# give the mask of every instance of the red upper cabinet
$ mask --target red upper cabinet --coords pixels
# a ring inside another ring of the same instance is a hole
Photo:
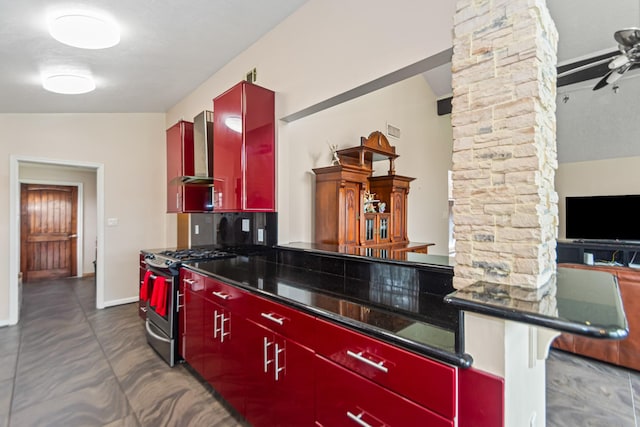
[[[212,211],[210,187],[183,185],[177,177],[194,175],[194,137],[193,122],[180,121],[166,130],[167,164],[167,213],[198,212]]]
[[[274,92],[256,85],[243,81],[213,100],[214,110],[214,177],[215,187],[214,202],[216,211],[246,211],[269,212],[275,211],[275,159]]]

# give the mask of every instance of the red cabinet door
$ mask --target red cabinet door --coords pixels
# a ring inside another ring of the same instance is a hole
[[[215,190],[214,203],[216,211],[240,211],[242,207],[242,182],[243,106],[242,102],[243,96],[243,85],[237,85],[213,100],[214,110],[214,180]]]
[[[496,376],[473,368],[459,370],[459,381],[458,394],[459,404],[458,423],[459,427],[500,427],[504,426],[504,379]]]
[[[222,395],[224,395],[218,386],[217,381],[222,375],[221,352],[222,335],[227,333],[225,325],[230,322],[225,319],[226,315],[223,309],[205,298],[204,303],[204,312],[203,317],[204,321],[203,334],[203,378],[217,390]]]
[[[275,136],[274,113],[274,92],[246,82],[241,82],[214,100],[214,180],[215,184],[214,201],[216,211],[275,211]]]
[[[453,421],[447,419],[340,366],[316,355],[314,368],[316,389],[316,426],[330,427],[335,426],[403,426],[453,427]]]
[[[203,318],[204,320],[205,301],[203,297],[197,293],[186,290],[184,293],[184,305],[181,320],[181,327],[182,331],[181,338],[181,355],[200,375],[204,375],[204,367],[203,363],[204,357],[203,345],[204,325]]]
[[[138,314],[141,319],[146,320],[146,300],[142,299],[141,294],[141,290],[146,272],[146,265],[144,262],[144,255],[140,253],[139,258],[139,293],[138,310]]]
[[[275,211],[275,141],[274,118],[274,92],[252,84],[244,83],[244,89],[245,93],[244,98],[245,105],[244,128],[244,203],[243,210],[252,211]]]
[[[182,120],[166,130],[167,170],[167,213],[176,213],[182,211],[183,199],[183,187],[174,179],[183,175],[183,165],[184,155],[190,153],[184,153],[184,142],[191,134],[191,140],[193,137],[193,125]],[[191,158],[194,154],[191,150]]]
[[[313,351],[264,327],[247,320],[247,353],[253,359],[247,363],[248,376],[246,380],[247,388],[245,417],[255,427],[266,426],[311,426],[314,422],[314,398]]]
[[[167,213],[192,212],[204,212],[212,210],[211,191],[210,187],[182,185],[176,178],[182,176],[192,176],[194,172],[194,160],[193,123],[185,121],[180,121],[166,130],[167,164]]]
[[[457,369],[452,366],[418,355],[324,320],[316,319],[316,349],[317,353],[355,372],[388,389],[438,413],[448,419],[454,418],[457,411],[456,404],[456,391]]]

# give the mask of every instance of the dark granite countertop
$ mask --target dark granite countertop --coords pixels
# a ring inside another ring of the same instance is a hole
[[[446,296],[445,301],[463,310],[485,314],[496,317],[545,327],[560,331],[597,338],[622,339],[628,335],[628,326],[623,307],[619,287],[615,276],[604,272],[566,268],[558,268],[556,275],[544,287],[537,289],[501,285],[484,282],[479,282]]]
[[[394,254],[393,257],[376,255],[365,256],[355,251],[353,246],[328,244],[307,242],[290,242],[292,243],[283,244],[276,246],[284,249],[304,251],[314,253],[321,253],[338,255],[360,259],[370,259],[379,262],[391,263],[412,266],[417,264],[425,266],[450,268],[454,266],[454,259],[448,256],[427,254],[415,252],[405,251],[400,254]],[[404,249],[409,249],[423,246],[427,243],[413,242],[409,242]]]
[[[337,246],[308,243],[293,243],[273,248],[237,248],[235,258],[185,264],[185,267],[317,316],[326,318],[374,337],[435,359],[461,367],[471,367],[472,357],[464,352],[462,311],[469,311],[590,337],[619,339],[628,336],[628,327],[616,278],[609,273],[564,268],[560,268],[550,283],[538,290],[480,282],[455,292],[452,286],[453,268],[449,258],[435,255],[414,254],[418,261],[380,259],[345,253]],[[156,252],[160,250],[148,250],[142,252]]]
[[[262,254],[195,263],[187,263],[184,267],[277,301],[313,315],[328,319],[358,331],[420,354],[460,367],[470,367],[472,360],[470,356],[461,352],[460,313],[458,309],[443,302],[443,296],[425,291],[425,273],[412,268],[373,262],[366,263],[369,271],[360,278],[351,277],[347,274],[333,274],[329,271],[344,272],[345,267],[337,267],[345,262],[343,257],[328,257],[316,254],[311,262],[306,258],[295,258],[296,264],[292,263],[287,250],[275,249]],[[443,279],[436,273],[434,281]],[[449,268],[449,287],[452,272]],[[360,273],[364,267],[360,265],[357,269]]]

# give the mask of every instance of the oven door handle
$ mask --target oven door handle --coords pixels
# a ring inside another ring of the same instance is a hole
[[[146,329],[147,332],[154,338],[163,342],[169,343],[172,341],[171,340],[158,335],[152,331],[149,324],[149,320],[147,319],[145,323]]]

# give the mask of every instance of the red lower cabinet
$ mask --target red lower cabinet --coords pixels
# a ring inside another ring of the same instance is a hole
[[[342,426],[501,427],[504,423],[504,383],[502,379],[474,369],[460,369],[408,351],[328,321],[322,320],[293,308],[188,270],[181,269],[180,349],[183,358],[232,406],[254,427]]]
[[[144,261],[144,255],[140,253],[139,258],[139,293],[138,310],[138,314],[141,319],[146,320],[146,300],[142,299],[141,290],[143,285],[144,279],[146,272],[146,265]]]
[[[400,426],[404,427],[415,426],[444,427],[453,427],[454,423],[435,413],[336,364],[317,355],[315,359],[316,410],[316,425],[325,427],[338,426],[370,426],[374,427],[385,426]]]
[[[473,368],[459,370],[458,389],[459,408],[458,421],[458,427],[500,427],[504,426],[504,379]]]
[[[245,401],[245,391],[247,387],[247,374],[245,365],[246,359],[246,340],[245,336],[246,330],[246,320],[217,304],[205,298],[205,332],[203,349],[204,355],[204,378],[224,399],[240,413],[244,413]]]
[[[180,309],[179,328],[180,332],[179,337],[179,346],[181,355],[188,364],[202,376],[204,373],[204,356],[203,345],[204,327],[203,323],[205,307],[205,302],[203,297],[195,292],[185,289],[182,293],[182,302],[183,306]]]
[[[293,427],[314,425],[314,376],[313,371],[314,355],[313,351],[264,327],[253,322],[247,321],[249,327],[247,331],[248,344],[247,353],[251,360],[247,361],[246,369],[249,373],[245,417],[255,427],[289,426]]]
[[[447,419],[454,419],[456,414],[456,368],[410,352],[329,322],[317,319],[315,335],[317,339],[315,348],[318,354],[364,377],[373,382],[441,415]]]

